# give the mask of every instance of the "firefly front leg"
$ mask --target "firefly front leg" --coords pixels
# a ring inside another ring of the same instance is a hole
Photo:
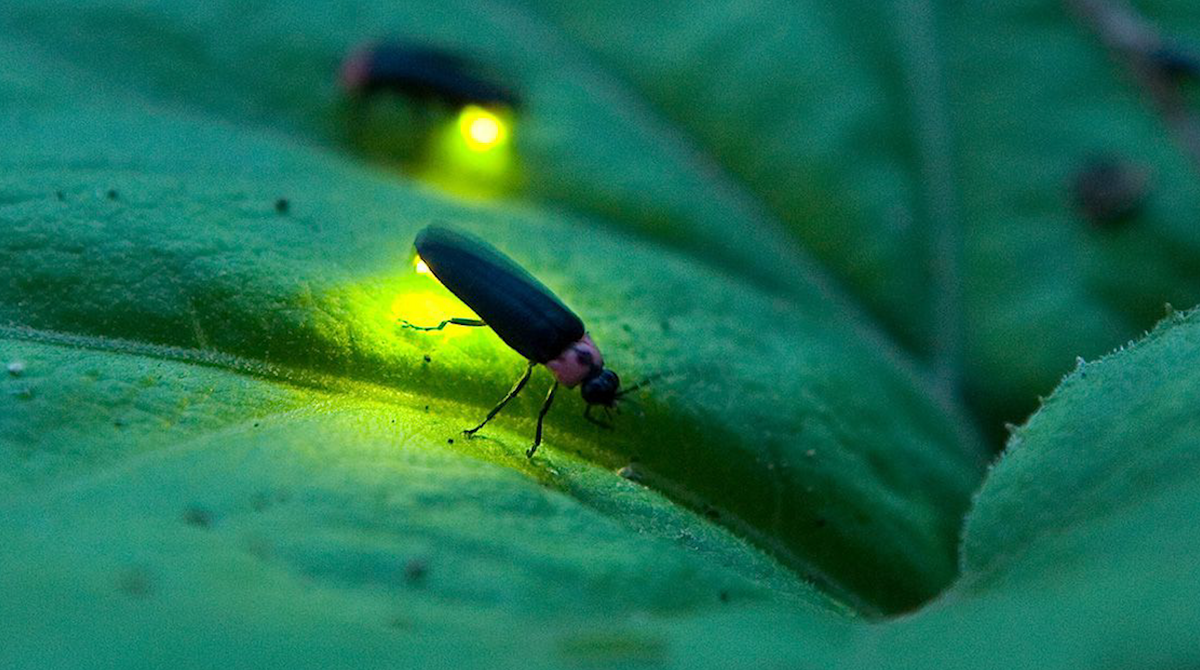
[[[504,398],[495,406],[489,411],[486,417],[480,424],[473,428],[464,430],[463,434],[469,437],[481,429],[495,416],[500,412],[505,405],[519,394],[529,380],[536,364],[535,362],[530,361],[527,368],[522,376]]]
[[[591,415],[594,405],[587,405],[584,414],[584,418],[595,425],[608,430],[614,429],[611,423],[607,423]]]
[[[535,439],[531,447],[527,450],[526,454],[528,458],[532,458],[542,440],[543,428],[543,421],[551,406],[560,382],[556,381],[551,386],[538,416]]]
[[[417,326],[403,319],[399,319],[401,327],[419,331],[439,331],[443,329],[448,325],[454,325],[472,327],[482,327],[488,325],[483,321],[478,319],[460,318],[452,318],[443,321],[436,326],[428,327]]]

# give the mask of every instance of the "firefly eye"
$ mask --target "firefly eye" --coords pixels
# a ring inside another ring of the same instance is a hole
[[[581,387],[581,395],[588,404],[596,404],[608,406],[612,406],[615,401],[620,382],[618,377],[612,370],[604,369],[598,371],[586,380]]]

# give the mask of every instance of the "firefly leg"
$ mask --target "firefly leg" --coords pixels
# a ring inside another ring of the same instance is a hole
[[[536,362],[530,361],[527,368],[522,376],[504,398],[495,406],[489,411],[485,419],[478,426],[462,431],[466,436],[470,437],[485,426],[490,420],[500,412],[505,405],[519,394],[529,380]]]
[[[613,427],[611,423],[607,423],[591,415],[594,405],[587,405],[584,414],[585,419],[594,424],[602,428],[611,430]]]
[[[483,321],[478,319],[458,318],[453,318],[442,321],[438,326],[426,327],[417,326],[403,319],[398,320],[403,328],[421,331],[439,331],[443,329],[448,325],[453,325],[473,327],[482,327],[488,325]]]
[[[533,445],[527,450],[526,454],[528,458],[532,458],[542,440],[543,426],[544,418],[550,409],[555,396],[556,391],[559,385],[557,380],[550,388],[539,414],[537,424]]]

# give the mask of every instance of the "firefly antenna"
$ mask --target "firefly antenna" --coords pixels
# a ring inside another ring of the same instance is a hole
[[[656,373],[631,386],[616,393],[616,398],[621,398],[650,385],[654,381],[664,376],[660,373]]]

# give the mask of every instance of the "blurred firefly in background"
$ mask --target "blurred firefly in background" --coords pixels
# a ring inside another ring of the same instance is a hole
[[[463,184],[447,183],[467,179],[477,189],[482,183],[494,185],[510,175],[512,125],[521,100],[513,90],[498,82],[495,74],[463,55],[432,46],[389,42],[364,47],[352,53],[342,65],[341,84],[352,104],[351,137],[360,150],[383,161],[414,167],[427,179],[462,190]]]
[[[383,91],[390,91],[421,100],[435,100],[458,107],[474,104],[478,106],[516,108],[520,103],[515,93],[488,79],[479,68],[464,56],[430,46],[384,43],[359,49],[347,59],[342,68],[342,85],[353,95],[366,96]]]

